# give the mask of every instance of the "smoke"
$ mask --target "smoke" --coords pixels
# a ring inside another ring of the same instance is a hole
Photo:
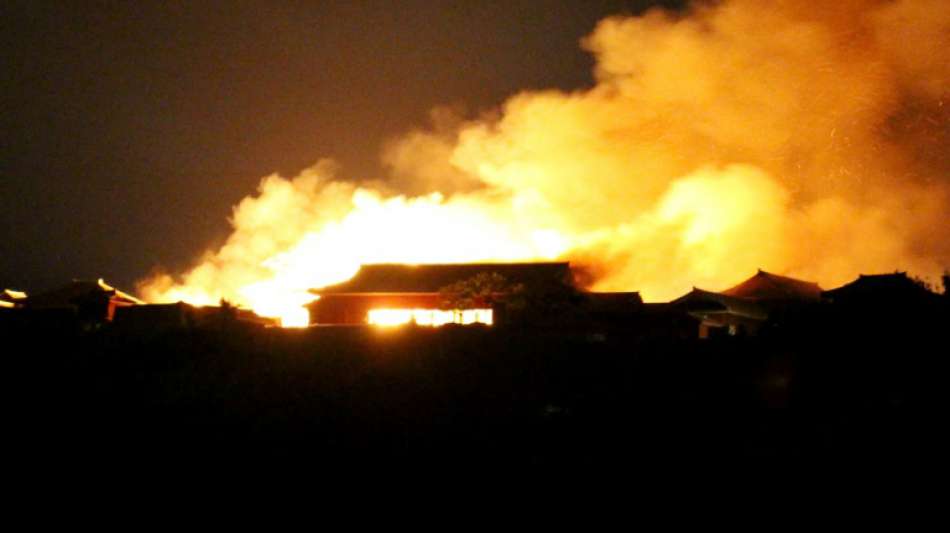
[[[595,85],[587,90],[526,92],[512,96],[493,114],[470,119],[440,108],[434,114],[431,127],[410,132],[385,147],[383,157],[390,174],[374,185],[358,187],[336,179],[326,162],[292,179],[265,177],[257,194],[235,207],[232,238],[177,281],[167,276],[149,279],[141,288],[147,298],[168,300],[194,294],[252,302],[254,289],[295,291],[345,279],[360,262],[379,260],[408,262],[569,258],[596,274],[596,289],[640,290],[648,301],[674,298],[694,285],[721,290],[761,268],[834,286],[862,273],[900,270],[935,279],[950,262],[946,220],[950,197],[950,4],[942,0],[829,2],[736,0],[696,5],[683,14],[655,9],[641,16],[606,18],[581,43],[596,57]],[[341,253],[347,258],[332,272],[319,266]],[[354,218],[375,230],[356,232]]]

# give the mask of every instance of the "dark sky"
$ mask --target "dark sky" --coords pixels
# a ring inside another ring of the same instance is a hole
[[[158,264],[176,272],[188,266],[203,250],[227,237],[230,207],[253,191],[261,177],[276,171],[289,176],[327,156],[342,162],[344,177],[378,177],[382,142],[426,121],[428,110],[437,105],[460,105],[474,111],[490,108],[521,89],[589,87],[592,59],[577,44],[602,16],[637,12],[656,2],[608,0],[400,1],[129,2],[6,0],[0,7],[0,96],[0,287],[39,290],[77,279],[103,277],[126,290]]]

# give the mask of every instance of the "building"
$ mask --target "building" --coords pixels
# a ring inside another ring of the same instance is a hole
[[[904,271],[889,274],[861,275],[855,280],[838,288],[822,292],[822,297],[825,304],[825,322],[860,336],[872,334],[879,338],[894,335],[910,343],[915,339],[927,338],[929,332],[947,330],[946,325],[950,323],[950,299],[930,290],[926,283],[908,276]],[[944,346],[929,346],[939,352]],[[907,345],[890,348],[899,350],[906,349]]]
[[[913,306],[930,306],[939,304],[941,300],[940,296],[907,276],[906,272],[897,272],[890,274],[868,275],[862,274],[855,280],[838,288],[822,292],[821,296],[824,300],[833,304],[848,306],[874,307],[878,306],[891,308]]]
[[[74,280],[63,287],[27,296],[23,308],[39,317],[45,315],[50,316],[67,313],[73,315],[82,329],[94,329],[106,322],[112,321],[118,308],[142,304],[142,301],[129,294],[114,288],[100,279],[96,281]]]
[[[273,327],[279,324],[278,320],[259,316],[252,311],[231,306],[193,306],[180,301],[176,303],[138,305],[118,308],[115,314],[114,323],[118,329],[127,333],[147,334],[190,329],[208,329],[232,327]]]
[[[822,290],[817,283],[769,273],[759,269],[755,275],[735,286],[722,292],[721,294],[756,301],[768,307],[771,302],[780,306],[796,302],[817,302],[821,299]]]
[[[105,283],[101,278],[97,281],[85,281],[75,280],[64,286],[54,289],[29,295],[23,292],[7,290],[0,293],[0,308],[6,312],[8,322],[25,327],[35,327],[62,330],[93,330],[105,323],[113,320],[116,310],[124,307],[140,305],[142,301]]]
[[[779,319],[782,315],[821,301],[822,293],[821,288],[815,283],[769,273],[760,269],[755,275],[735,286],[720,292],[707,291],[693,287],[692,291],[672,302],[699,320],[699,337],[704,338],[724,333],[730,335],[756,334],[766,321]]]
[[[356,325],[361,324],[392,325],[414,322],[420,325],[436,326],[451,323],[467,324],[478,323],[491,325],[504,320],[514,301],[530,299],[536,295],[552,296],[552,302],[562,295],[575,292],[571,270],[567,262],[547,262],[543,263],[488,263],[411,265],[405,264],[364,264],[354,277],[345,282],[311,291],[320,297],[307,306],[310,314],[310,324]]]
[[[115,326],[123,331],[137,333],[148,333],[189,328],[193,323],[194,307],[181,302],[166,304],[147,304],[120,308],[116,310],[114,321]]]

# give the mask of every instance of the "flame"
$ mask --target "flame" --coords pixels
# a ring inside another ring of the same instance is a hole
[[[355,189],[351,197],[352,209],[340,220],[331,222],[318,231],[306,232],[292,248],[264,260],[260,265],[270,272],[269,278],[238,288],[241,301],[251,302],[252,308],[261,315],[281,317],[282,324],[306,325],[306,315],[301,306],[315,299],[307,290],[344,281],[352,277],[363,263],[392,262],[417,263],[478,261],[484,259],[507,260],[554,257],[564,251],[563,239],[551,231],[535,230],[527,231],[508,227],[495,221],[487,214],[462,204],[447,204],[441,195],[435,194],[413,199],[402,197],[383,198],[373,191]]]
[[[436,327],[448,324],[461,324],[465,325],[479,323],[489,325],[493,325],[493,309],[466,309],[446,310],[417,308],[411,309],[397,309],[383,308],[370,310],[367,317],[367,323],[379,326],[389,327],[413,323],[422,326]]]
[[[230,239],[181,276],[156,275],[139,287],[146,300],[212,304],[223,298],[289,324],[304,324],[302,306],[313,298],[307,290],[347,280],[362,263],[504,261],[567,259],[587,267],[597,290],[639,290],[646,300],[667,300],[698,286],[715,290],[734,284],[759,268],[835,286],[863,272],[906,270],[925,277],[938,276],[950,263],[945,214],[950,206],[950,59],[950,4],[942,0],[829,2],[730,0],[675,13],[656,9],[639,16],[609,17],[582,43],[596,58],[595,85],[587,90],[523,92],[509,99],[498,111],[470,120],[442,109],[433,111],[433,127],[412,131],[383,148],[386,176],[360,186],[340,177],[332,162],[323,161],[294,178],[264,177],[258,192],[235,207]]]
[[[344,281],[353,276],[361,264],[378,262],[443,263],[494,260],[506,261],[555,258],[567,249],[567,240],[556,231],[525,225],[512,225],[477,203],[466,200],[447,200],[439,193],[413,198],[402,196],[385,197],[377,191],[329,183],[335,200],[348,204],[341,217],[315,221],[314,228],[298,228],[289,239],[281,239],[280,216],[284,211],[278,203],[287,199],[280,192],[292,186],[318,197],[326,192],[327,180],[315,168],[312,173],[291,181],[275,176],[264,179],[260,198],[245,200],[235,213],[239,230],[217,255],[188,274],[184,283],[176,284],[167,276],[154,277],[144,289],[147,299],[162,301],[181,300],[200,305],[211,305],[223,294],[263,316],[279,317],[283,326],[305,326],[309,317],[302,306],[316,298],[308,290]],[[345,189],[346,195],[336,196]]]

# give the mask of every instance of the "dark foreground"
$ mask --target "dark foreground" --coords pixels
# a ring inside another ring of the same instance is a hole
[[[637,471],[669,465],[748,465],[770,468],[809,464],[921,465],[940,454],[935,439],[946,417],[947,314],[864,316],[814,313],[756,337],[709,340],[667,340],[615,333],[603,338],[553,328],[408,328],[386,331],[363,328],[314,329],[299,331],[228,326],[132,335],[108,328],[92,333],[55,332],[17,327],[3,332],[15,398],[14,431],[7,435],[23,462],[59,466],[81,464],[120,469],[162,464],[181,465],[301,466],[329,470],[407,468],[418,470],[464,470]]]

